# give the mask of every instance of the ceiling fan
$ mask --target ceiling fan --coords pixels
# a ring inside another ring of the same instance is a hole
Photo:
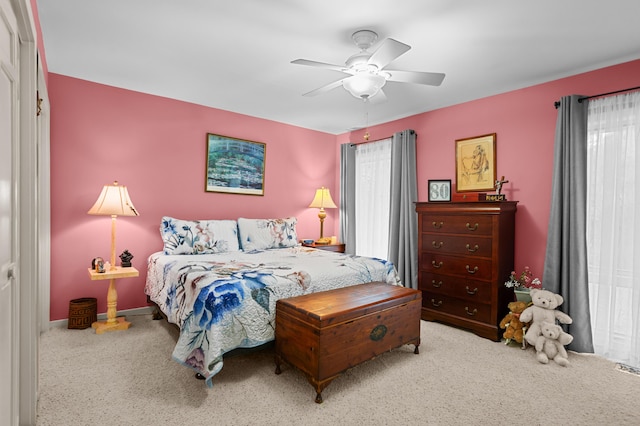
[[[385,69],[385,67],[398,57],[410,50],[410,46],[387,37],[373,53],[367,51],[376,42],[378,35],[372,30],[359,30],[352,34],[353,42],[362,50],[347,59],[344,66],[302,59],[296,59],[290,63],[318,67],[342,72],[350,75],[302,95],[305,96],[313,96],[327,92],[341,85],[355,97],[367,101],[375,96],[377,100],[385,100],[385,96],[382,87],[389,81],[437,86],[441,84],[446,74],[441,73],[406,71]]]

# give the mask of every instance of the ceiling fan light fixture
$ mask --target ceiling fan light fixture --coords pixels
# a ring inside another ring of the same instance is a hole
[[[382,76],[377,74],[363,73],[360,73],[348,78],[343,81],[343,87],[356,98],[365,100],[375,96],[386,83],[386,79]]]
[[[436,86],[440,85],[445,76],[441,73],[419,72],[399,70],[384,70],[390,63],[411,49],[411,46],[388,37],[372,52],[367,51],[376,42],[378,35],[372,30],[359,30],[352,34],[353,41],[362,50],[350,56],[345,62],[344,66],[302,59],[293,60],[292,63],[328,69],[340,72],[351,76],[332,82],[310,92],[303,94],[303,96],[313,96],[327,92],[341,86],[355,97],[365,101],[381,92],[377,99],[383,101],[387,98],[381,89],[388,81]]]

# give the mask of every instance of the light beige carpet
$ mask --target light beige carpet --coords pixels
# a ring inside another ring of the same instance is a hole
[[[619,371],[614,363],[597,356],[569,353],[570,367],[537,363],[533,348],[526,350],[481,338],[471,333],[436,323],[422,322],[420,354],[414,356],[412,344],[405,346],[352,369],[332,382],[323,392],[324,404],[314,403],[315,391],[299,371],[284,365],[282,375],[274,375],[273,349],[269,348],[229,358],[210,389],[194,378],[193,372],[172,360],[171,353],[177,338],[177,330],[165,321],[153,321],[149,315],[127,317],[133,324],[130,330],[97,335],[91,330],[53,329],[43,334],[40,347],[40,389],[38,425],[331,425],[446,425],[469,424],[514,425],[620,425],[640,423],[640,376]]]

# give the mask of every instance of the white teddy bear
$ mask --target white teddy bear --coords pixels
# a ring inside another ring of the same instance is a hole
[[[541,333],[541,326],[544,321],[552,324],[556,324],[556,320],[563,324],[571,324],[572,320],[570,316],[555,309],[565,301],[561,296],[547,290],[539,289],[531,289],[530,293],[533,305],[525,309],[520,316],[520,321],[525,322],[531,322],[531,323],[525,335],[525,339],[530,345],[535,346]],[[574,339],[571,335],[561,330],[558,340],[562,345],[567,345]]]
[[[563,344],[558,341],[558,339],[563,332],[562,328],[558,325],[547,322],[543,322],[541,325],[541,335],[539,336],[535,345],[537,359],[540,363],[547,364],[549,360],[553,360],[561,366],[567,366],[569,363],[568,356]]]

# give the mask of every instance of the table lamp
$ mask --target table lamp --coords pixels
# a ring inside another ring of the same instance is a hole
[[[94,205],[88,212],[88,214],[97,215],[110,215],[112,219],[111,234],[111,247],[110,270],[116,270],[116,250],[115,246],[116,236],[116,220],[117,216],[138,216],[139,214],[133,205],[129,196],[126,186],[119,185],[116,180],[112,185],[104,185],[102,191]]]
[[[321,189],[317,189],[314,198],[312,202],[309,206],[311,208],[319,208],[318,216],[320,220],[320,238],[314,242],[317,244],[329,244],[331,239],[323,236],[323,228],[324,220],[326,216],[325,208],[337,208],[337,207],[331,197],[329,189],[324,187],[319,188]]]

